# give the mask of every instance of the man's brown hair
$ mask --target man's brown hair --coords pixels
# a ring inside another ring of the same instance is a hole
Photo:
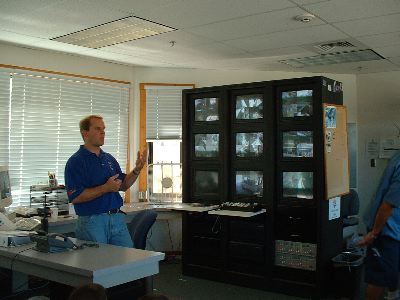
[[[103,119],[103,117],[99,115],[89,115],[82,119],[79,123],[80,131],[83,139],[83,131],[89,131],[90,126],[91,124],[91,120],[94,119]]]

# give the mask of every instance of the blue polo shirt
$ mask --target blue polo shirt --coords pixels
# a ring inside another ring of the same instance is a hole
[[[390,204],[394,207],[392,214],[388,220],[381,233],[383,235],[388,236],[400,242],[400,150],[392,157],[387,166],[382,177],[376,193],[375,199],[370,204],[370,208],[368,209],[364,219],[366,225],[369,230],[373,228],[374,223],[377,212],[382,202],[384,201]]]
[[[68,159],[65,169],[65,183],[68,196],[70,201],[71,201],[81,194],[86,188],[92,188],[106,183],[109,178],[116,174],[120,174],[119,179],[124,180],[126,174],[122,173],[120,166],[113,156],[101,150],[99,157],[96,154],[89,151],[82,145],[78,151]],[[105,194],[90,201],[82,203],[74,204],[74,208],[77,215],[81,216],[85,216],[104,213],[112,209],[119,208],[123,205],[123,200],[119,192],[111,192]]]

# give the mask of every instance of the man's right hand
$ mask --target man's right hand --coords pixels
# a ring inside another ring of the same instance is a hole
[[[115,174],[109,178],[105,184],[105,185],[107,192],[117,192],[121,189],[120,188],[122,181],[119,179],[118,178],[119,174]]]

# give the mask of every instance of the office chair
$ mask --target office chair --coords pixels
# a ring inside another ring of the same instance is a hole
[[[128,225],[128,229],[132,239],[135,248],[145,250],[146,246],[147,235],[150,229],[155,222],[157,217],[157,213],[153,210],[144,210],[139,212],[134,216],[132,220]]]
[[[341,214],[343,218],[343,241],[345,241],[353,236],[358,234],[358,230],[359,218],[358,214],[359,212],[359,200],[358,193],[354,189],[350,189],[350,193],[346,195],[342,196],[341,207]]]
[[[359,199],[358,194],[354,189],[350,189],[350,193],[346,195],[342,196],[342,209],[343,223],[343,227],[358,225],[359,221],[358,215],[359,211]]]

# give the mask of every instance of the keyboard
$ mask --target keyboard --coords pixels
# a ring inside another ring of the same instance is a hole
[[[262,208],[261,204],[255,203],[235,202],[225,202],[220,205],[220,209],[223,210],[239,211],[248,212],[257,212],[261,210]]]

